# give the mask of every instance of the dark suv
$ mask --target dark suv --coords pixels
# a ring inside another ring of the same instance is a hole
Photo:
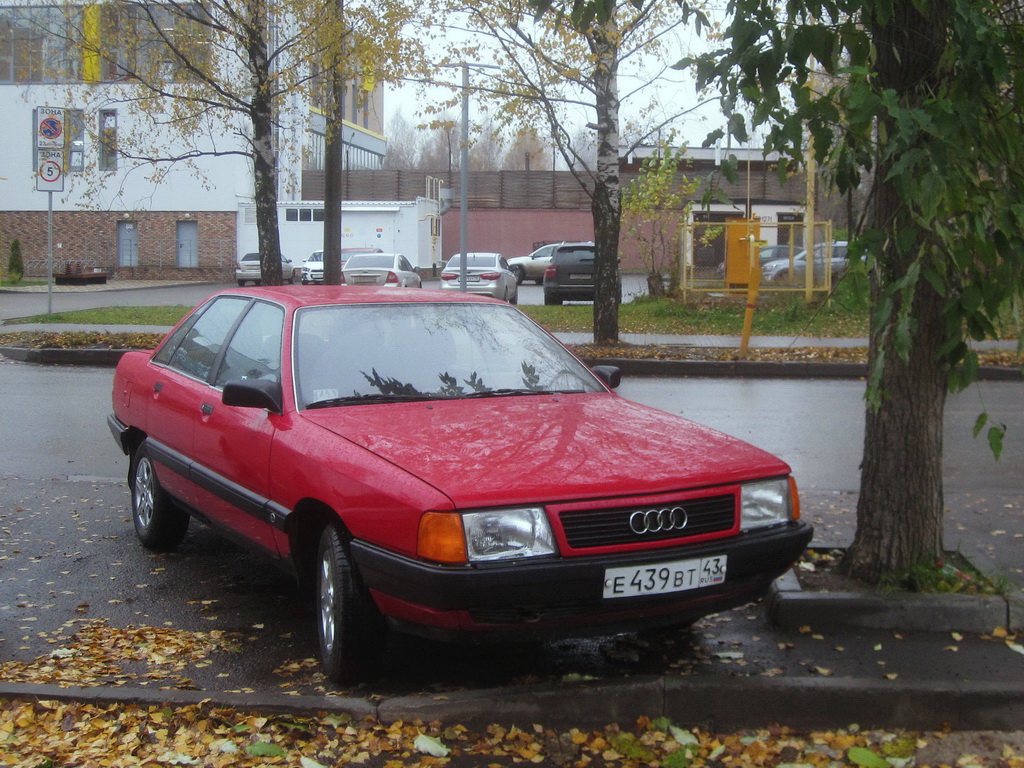
[[[554,250],[544,276],[543,290],[545,305],[560,305],[566,300],[593,301],[595,291],[595,247],[592,242],[580,243],[560,243]]]

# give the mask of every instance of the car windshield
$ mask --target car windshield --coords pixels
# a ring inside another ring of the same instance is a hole
[[[394,256],[387,254],[358,254],[350,256],[346,263],[346,269],[365,268],[384,268],[391,269],[394,265]]]
[[[397,304],[336,305],[304,308],[297,312],[294,337],[295,388],[300,408],[330,407],[364,403],[603,391],[602,385],[588,369],[533,322],[509,306],[481,304],[411,303]]]
[[[497,255],[489,253],[479,254],[467,253],[466,260],[467,267],[495,267],[497,263]],[[457,255],[452,257],[448,263],[447,269],[459,269],[462,261],[461,256]]]

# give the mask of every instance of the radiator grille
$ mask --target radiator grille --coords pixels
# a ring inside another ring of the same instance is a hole
[[[570,546],[577,549],[675,539],[684,540],[693,537],[731,530],[734,526],[736,501],[734,495],[729,494],[654,505],[636,506],[620,508],[561,512],[560,520]],[[631,526],[631,518],[635,513],[656,512],[660,510],[672,510],[679,507],[685,510],[686,523],[684,527],[637,534]]]

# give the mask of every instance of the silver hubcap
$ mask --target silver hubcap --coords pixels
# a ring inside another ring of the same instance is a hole
[[[152,523],[154,508],[154,479],[152,466],[148,458],[143,457],[139,461],[136,469],[134,489],[135,507],[135,515],[141,525],[146,528]]]
[[[320,610],[321,632],[325,648],[329,652],[333,650],[335,639],[335,582],[334,565],[330,548],[326,548],[321,562],[320,585]]]

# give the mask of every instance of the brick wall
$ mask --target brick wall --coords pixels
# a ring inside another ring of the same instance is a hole
[[[109,272],[112,278],[133,279],[159,279],[232,280],[235,266],[236,244],[236,214],[232,212],[130,212],[54,211],[53,216],[54,271],[62,272],[69,261],[82,264],[88,269],[101,269]],[[47,213],[36,211],[10,211],[0,214],[0,249],[5,269],[12,239],[19,239],[27,276],[40,277],[46,274],[47,246]],[[178,221],[195,221],[198,235],[198,264],[194,267],[177,267],[177,225]],[[118,264],[118,229],[121,222],[131,223],[137,236],[137,250],[132,267]]]

